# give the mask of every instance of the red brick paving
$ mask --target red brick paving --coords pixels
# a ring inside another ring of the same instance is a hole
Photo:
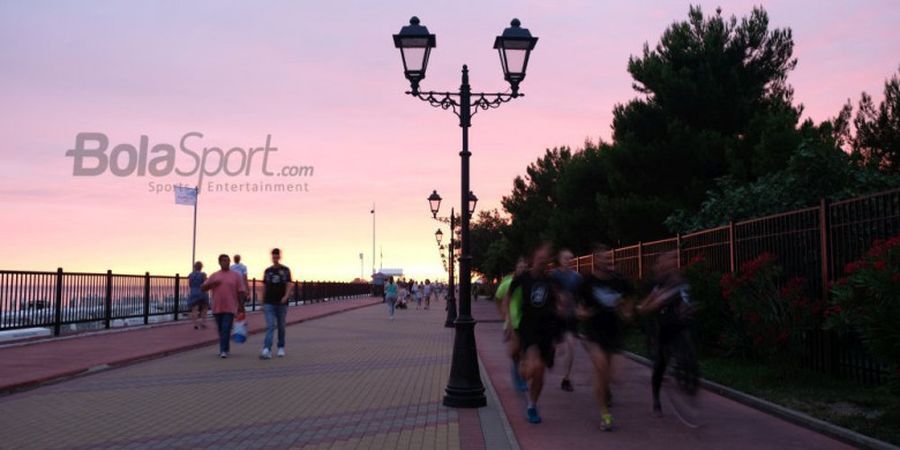
[[[618,429],[610,434],[599,430],[600,412],[592,397],[593,376],[590,363],[584,350],[579,346],[573,373],[574,393],[568,393],[560,390],[561,372],[559,366],[547,375],[544,391],[538,405],[544,420],[540,425],[528,424],[524,416],[525,396],[512,388],[510,377],[510,363],[501,340],[501,324],[489,321],[499,319],[495,306],[486,300],[473,303],[473,315],[481,321],[476,327],[479,354],[522,449],[564,449],[568,450],[608,448],[645,450],[650,448],[685,449],[834,449],[851,448],[843,443],[709,392],[703,392],[703,416],[706,425],[696,430],[685,427],[670,413],[659,419],[651,417],[650,369],[620,356],[613,388],[614,402],[611,411],[616,420]],[[664,414],[667,407],[664,401]]]
[[[189,319],[182,322],[107,333],[88,333],[69,338],[47,340],[0,348],[0,393],[32,386],[58,379],[80,374],[92,368],[105,365],[116,366],[208,345],[217,342],[214,320],[207,320],[207,330],[194,330]],[[327,302],[289,307],[287,322],[293,324],[381,302],[380,298],[366,297],[364,298],[335,300]],[[254,334],[265,329],[262,312],[248,313],[249,331]]]

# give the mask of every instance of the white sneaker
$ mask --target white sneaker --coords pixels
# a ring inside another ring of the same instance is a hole
[[[272,355],[271,356],[271,351],[267,348],[263,348],[260,355],[260,359],[271,359]]]
[[[227,358],[227,356],[228,356],[226,352],[220,352],[219,357],[223,359]]]
[[[277,357],[282,358],[285,356],[285,350],[282,346],[282,348],[278,348],[277,353]]]

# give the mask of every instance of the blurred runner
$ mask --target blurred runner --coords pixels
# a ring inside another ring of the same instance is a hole
[[[554,279],[547,274],[547,266],[552,250],[549,244],[543,244],[533,252],[529,271],[515,277],[509,288],[509,292],[514,292],[518,289],[522,289],[521,316],[518,335],[521,351],[524,356],[524,369],[523,374],[529,385],[526,414],[527,421],[536,424],[542,421],[537,408],[537,402],[543,389],[545,370],[553,367],[555,355],[555,343],[560,331],[560,316],[558,296],[558,287]]]
[[[613,430],[613,418],[609,411],[611,401],[610,384],[613,368],[613,357],[621,348],[621,322],[619,314],[627,298],[633,294],[633,288],[626,278],[614,271],[610,250],[604,246],[598,246],[594,252],[594,270],[584,280],[578,300],[577,315],[581,322],[581,330],[584,337],[584,344],[594,366],[596,375],[594,393],[601,410],[601,429],[608,431]]]
[[[656,322],[654,337],[655,357],[652,376],[653,414],[658,417],[662,416],[660,392],[668,363],[674,358],[675,381],[678,389],[671,398],[674,413],[688,426],[696,427],[696,396],[698,387],[699,371],[696,355],[690,333],[690,319],[692,308],[689,294],[690,286],[677,268],[677,252],[671,251],[660,255],[654,267],[654,289],[638,307],[637,311],[643,315],[655,314]]]
[[[570,379],[574,361],[574,354],[576,346],[577,321],[575,315],[575,294],[579,291],[582,280],[581,274],[572,269],[573,253],[568,249],[561,249],[558,254],[557,267],[551,274],[560,288],[560,303],[563,313],[562,345],[564,349],[563,358],[563,366],[565,371],[561,383],[561,389],[571,393],[574,389]]]
[[[521,288],[513,292],[508,292],[513,279],[527,271],[528,267],[525,257],[520,257],[517,261],[514,273],[505,276],[498,286],[495,296],[498,308],[504,320],[504,339],[508,344],[508,351],[512,361],[511,369],[512,383],[517,390],[522,392],[527,391],[528,386],[521,374],[521,355],[517,333],[521,318]]]

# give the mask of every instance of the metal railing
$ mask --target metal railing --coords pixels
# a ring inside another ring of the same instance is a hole
[[[178,320],[189,311],[188,305],[189,287],[187,277],[173,276],[115,274],[110,271],[103,273],[64,272],[61,268],[54,272],[0,270],[0,331],[36,327],[51,328],[55,337],[65,333]],[[367,283],[354,283],[319,281],[295,281],[289,304],[293,306],[371,295],[371,285]],[[247,309],[254,312],[261,307],[263,283],[255,279],[249,280],[250,290]]]
[[[818,298],[828,299],[829,283],[843,276],[846,264],[863,256],[876,240],[900,235],[900,188],[860,197],[832,202],[823,199],[817,206],[731,223],[727,225],[661,240],[612,249],[615,269],[634,280],[641,280],[650,274],[657,257],[664,252],[677,249],[679,265],[683,265],[701,256],[712,270],[724,273],[733,271],[766,251],[776,255],[786,277],[801,277],[806,280],[809,294]],[[886,368],[868,355],[856,339],[825,332],[809,337],[808,350],[800,362],[806,367],[870,383],[880,383],[885,377]],[[592,254],[575,258],[576,269],[583,273],[593,270]]]

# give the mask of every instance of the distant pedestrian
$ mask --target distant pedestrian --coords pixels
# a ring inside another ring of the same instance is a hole
[[[264,340],[264,345],[260,355],[260,359],[270,359],[272,355],[273,336],[276,326],[278,335],[277,348],[277,354],[279,358],[285,356],[285,325],[288,303],[294,289],[291,272],[287,266],[281,264],[281,250],[276,248],[271,251],[272,265],[264,271],[264,289],[263,293],[265,318],[267,327]]]
[[[389,312],[389,317],[392,321],[394,318],[395,308],[397,300],[398,292],[398,285],[394,282],[394,278],[391,276],[388,280],[388,282],[385,288],[385,300],[388,306]]]
[[[211,275],[200,287],[205,291],[211,291],[213,303],[213,314],[215,318],[219,335],[219,356],[226,359],[229,354],[230,348],[230,336],[235,316],[239,311],[243,311],[242,298],[246,296],[246,287],[241,275],[234,271],[230,270],[230,259],[227,254],[221,254],[218,258],[220,270]]]
[[[429,279],[426,279],[423,289],[423,293],[425,305],[426,310],[430,308],[431,299],[434,291],[431,283]]]
[[[416,309],[420,309],[422,305],[422,293],[419,284],[414,281],[410,281],[410,290],[417,307]]]
[[[206,273],[202,271],[203,267],[202,262],[198,261],[194,265],[194,270],[188,277],[190,292],[189,294],[188,305],[191,311],[191,316],[193,323],[194,329],[206,328],[206,317],[210,305],[209,300],[209,295],[201,287],[207,278]]]
[[[383,301],[385,300],[385,286],[386,278],[384,274],[380,272],[372,274],[373,286],[373,296],[378,297],[382,297]]]
[[[241,262],[242,259],[240,254],[235,254],[233,258],[234,258],[234,264],[231,265],[230,269],[240,274],[242,278],[244,285],[246,294],[244,295],[249,295],[250,291],[249,289],[248,270],[246,265]],[[246,297],[242,297],[242,303],[248,299]]]

